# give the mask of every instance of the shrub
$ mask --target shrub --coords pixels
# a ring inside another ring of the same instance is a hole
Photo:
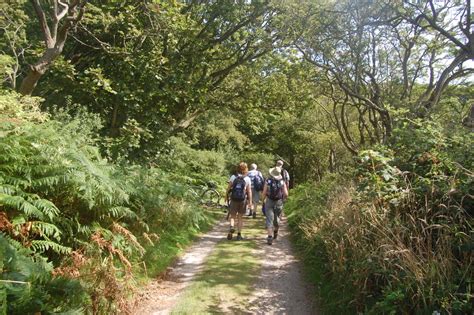
[[[29,290],[17,290],[14,284],[0,290],[0,295],[10,313],[31,313],[43,311],[74,311],[79,304],[85,312],[101,313],[128,312],[127,299],[134,290],[134,277],[145,251],[143,243],[158,239],[156,233],[171,233],[179,229],[197,229],[206,220],[202,210],[187,200],[187,184],[175,181],[184,177],[172,177],[159,169],[131,165],[124,162],[120,165],[114,164],[102,157],[96,143],[94,132],[99,124],[93,116],[83,115],[76,119],[64,114],[55,114],[61,121],[51,119],[34,111],[26,104],[35,104],[36,100],[21,98],[12,93],[0,99],[0,104],[8,104],[7,111],[0,113],[0,120],[9,122],[0,126],[0,231],[9,247],[2,259],[7,259],[2,276],[4,280],[16,279],[29,283]],[[42,279],[31,278],[29,273],[21,274],[29,268],[37,270]],[[208,171],[213,163],[199,163],[200,171]],[[77,288],[78,296],[70,296],[70,290]],[[200,161],[212,160],[210,155]],[[56,294],[57,301],[51,301]],[[43,289],[51,283],[51,288]]]
[[[298,240],[306,246],[306,255],[310,261],[316,261],[317,272],[322,280],[322,301],[331,312],[402,313],[431,313],[435,311],[458,314],[472,312],[473,299],[472,282],[474,275],[472,265],[474,261],[472,238],[474,234],[472,227],[472,166],[474,161],[472,155],[466,154],[473,146],[473,135],[468,133],[452,133],[448,136],[435,124],[418,124],[412,128],[404,127],[394,131],[395,142],[388,148],[360,152],[356,174],[356,186],[352,189],[333,189],[328,193],[324,192],[325,183],[297,191],[287,208],[291,209],[292,226],[297,232]]]
[[[73,279],[52,276],[53,265],[40,255],[22,246],[18,243],[8,239],[5,235],[0,233],[0,270],[2,270],[0,281],[0,310],[1,314],[27,314],[37,312],[44,312],[48,313],[57,312],[70,312],[83,310],[82,306],[88,303],[88,296],[78,281]]]

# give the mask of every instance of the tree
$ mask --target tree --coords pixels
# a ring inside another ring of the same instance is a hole
[[[474,73],[474,68],[464,66],[467,60],[474,60],[474,27],[472,13],[471,0],[461,1],[456,0],[446,1],[436,1],[430,0],[425,2],[415,1],[403,1],[404,5],[397,7],[397,11],[400,17],[408,23],[422,30],[426,34],[432,33],[437,38],[443,40],[449,49],[448,55],[450,59],[444,67],[442,67],[437,78],[433,77],[434,73],[433,64],[429,64],[430,74],[430,82],[419,104],[428,111],[438,104],[442,93],[449,83],[459,78],[466,77]],[[442,52],[438,51],[438,55]]]
[[[378,1],[344,1],[325,6],[308,2],[302,3],[305,7],[296,13],[286,12],[287,18],[292,21],[295,35],[295,43],[305,60],[320,70],[319,82],[325,84],[325,94],[330,101],[325,111],[332,114],[332,120],[347,148],[354,154],[362,147],[378,143],[386,143],[392,132],[393,126],[392,113],[394,109],[402,109],[421,114],[438,103],[442,92],[449,83],[469,76],[474,70],[470,68],[463,68],[465,61],[472,58],[472,28],[470,2],[448,1],[437,3],[430,1],[422,7],[419,3]],[[459,23],[454,23],[453,19],[458,19]]]
[[[385,39],[390,35],[390,30],[378,24],[376,19],[389,16],[385,7],[381,7],[371,2],[362,2],[344,1],[336,4],[332,7],[315,8],[310,3],[300,26],[301,32],[295,43],[306,61],[319,69],[318,81],[326,87],[322,90],[328,101],[322,104],[338,131],[344,144],[352,153],[356,153],[361,145],[385,142],[392,132],[392,121],[387,104],[387,98],[389,94],[389,84],[387,67],[393,64],[388,52],[390,48]],[[354,131],[358,131],[358,135],[354,135]]]
[[[26,26],[28,17],[23,10],[26,0],[1,2],[0,5],[0,31],[4,40],[0,42],[0,74],[4,80],[11,88],[15,90],[17,86],[17,79],[20,74],[21,66],[21,59],[24,58],[24,54],[27,41],[26,38]]]
[[[81,20],[87,0],[73,0],[66,2],[59,0],[52,1],[52,5],[51,16],[49,17],[50,23],[48,23],[48,18],[39,0],[31,0],[35,12],[39,22],[41,33],[44,39],[45,49],[40,57],[30,68],[27,74],[23,80],[19,89],[20,94],[31,95],[40,78],[44,75],[51,65],[54,60],[62,53],[69,31]]]

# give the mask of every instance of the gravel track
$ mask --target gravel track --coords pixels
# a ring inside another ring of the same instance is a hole
[[[262,227],[262,237],[256,240],[257,246],[256,254],[263,258],[261,272],[256,280],[251,295],[242,298],[242,305],[222,305],[222,309],[227,309],[227,313],[246,314],[319,314],[314,298],[315,294],[313,288],[303,280],[302,266],[293,253],[286,228],[286,220],[283,220],[278,239],[270,246],[266,244],[265,233]],[[205,259],[214,249],[218,242],[224,241],[228,230],[228,223],[223,219],[210,231],[196,241],[194,245],[187,249],[184,255],[166,273],[161,279],[155,280],[140,292],[135,302],[134,314],[169,314],[174,306],[178,301],[181,294],[194,278],[205,266]]]

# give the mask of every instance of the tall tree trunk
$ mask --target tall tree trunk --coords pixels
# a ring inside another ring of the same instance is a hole
[[[117,122],[118,120],[119,102],[116,102],[113,108],[111,120],[110,129],[110,135],[113,137],[115,137],[119,135],[119,130]]]

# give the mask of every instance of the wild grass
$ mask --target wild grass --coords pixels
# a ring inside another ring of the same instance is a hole
[[[450,314],[467,314],[473,312],[474,298],[473,282],[474,276],[474,257],[472,249],[473,219],[465,205],[467,196],[461,193],[466,186],[458,185],[456,195],[441,191],[443,185],[431,180],[427,190],[420,190],[420,182],[430,180],[430,175],[421,176],[399,172],[395,179],[381,180],[377,172],[388,176],[387,167],[377,166],[380,161],[371,161],[373,167],[359,184],[334,185],[334,181],[329,180],[318,185],[302,187],[293,193],[293,199],[287,208],[296,241],[299,245],[313,279],[320,287],[321,301],[325,313],[351,314],[357,312],[372,314],[431,314],[435,312]],[[467,175],[456,174],[458,180]],[[389,185],[391,190],[383,190]]]

